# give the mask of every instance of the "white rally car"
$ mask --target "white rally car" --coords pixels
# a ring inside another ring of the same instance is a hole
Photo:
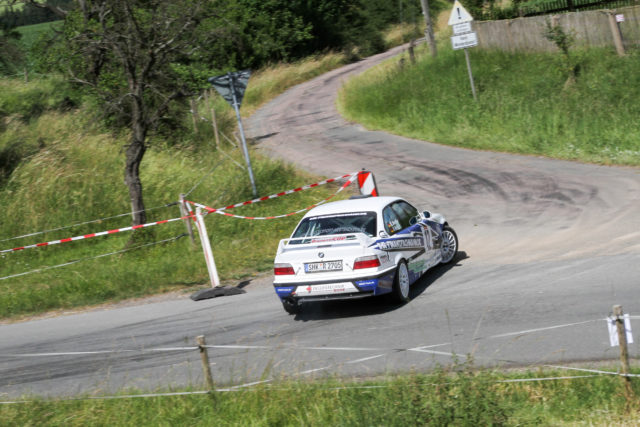
[[[402,198],[394,197],[373,197],[363,198],[357,196],[353,199],[324,204],[309,211],[300,222],[290,238],[280,241],[274,264],[274,287],[286,311],[291,314],[298,313],[303,302],[323,301],[330,299],[352,299],[391,293],[398,302],[409,301],[409,287],[430,268],[441,263],[449,263],[455,258],[458,248],[457,235],[442,215],[418,210]]]

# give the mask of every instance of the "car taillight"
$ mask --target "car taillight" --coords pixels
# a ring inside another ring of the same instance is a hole
[[[280,264],[280,263],[274,265],[274,275],[294,275],[295,273],[294,269],[293,269],[292,265],[284,263]]]
[[[379,260],[377,256],[373,255],[375,256],[370,256],[358,258],[355,260],[353,268],[354,270],[359,269],[379,267],[381,265]]]

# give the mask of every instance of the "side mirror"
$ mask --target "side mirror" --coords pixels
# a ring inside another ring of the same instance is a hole
[[[382,238],[387,238],[389,237],[387,233],[384,231],[380,231],[379,233],[379,237]]]
[[[431,217],[431,213],[428,211],[423,211],[421,215],[422,215],[422,217],[426,219]]]

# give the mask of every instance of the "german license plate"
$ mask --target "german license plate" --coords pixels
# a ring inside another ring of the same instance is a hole
[[[326,261],[310,263],[304,263],[306,273],[324,272],[331,271],[341,271],[343,268],[342,260],[335,261]]]

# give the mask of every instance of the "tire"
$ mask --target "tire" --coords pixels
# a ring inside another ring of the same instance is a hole
[[[401,261],[397,268],[393,284],[393,289],[392,291],[394,300],[399,303],[405,303],[409,301],[409,291],[410,287],[409,274],[406,262],[405,261]]]
[[[291,315],[294,315],[300,313],[301,309],[301,305],[296,301],[291,299],[286,299],[282,301],[283,307],[286,312]]]
[[[457,235],[453,229],[447,225],[445,225],[443,230],[442,239],[441,251],[442,257],[441,264],[448,264],[452,262],[456,257],[458,250],[458,239]]]

